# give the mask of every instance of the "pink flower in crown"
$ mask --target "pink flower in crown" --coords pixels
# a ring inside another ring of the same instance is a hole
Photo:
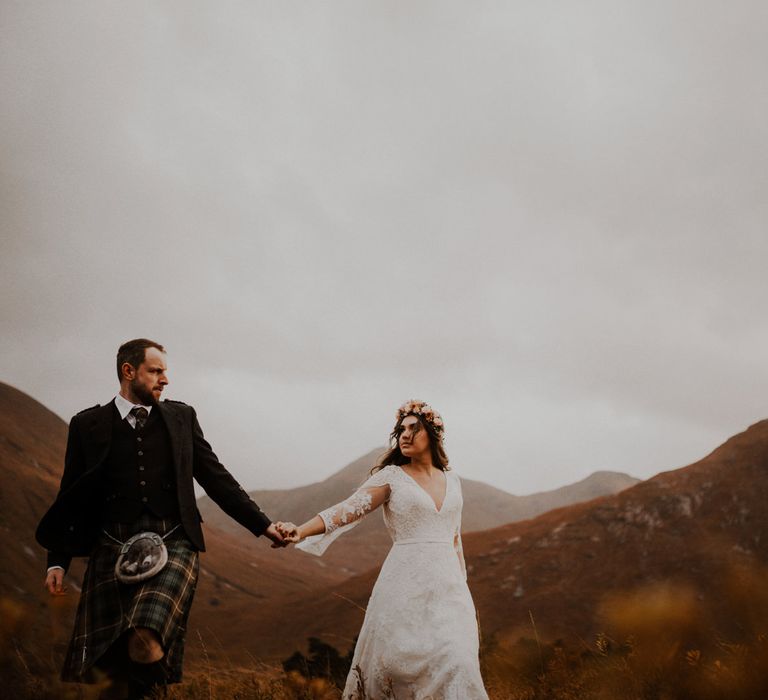
[[[419,415],[432,425],[442,441],[444,427],[444,423],[439,413],[428,404],[422,400],[411,399],[402,405],[398,410],[396,415],[397,421],[405,416],[411,414]]]

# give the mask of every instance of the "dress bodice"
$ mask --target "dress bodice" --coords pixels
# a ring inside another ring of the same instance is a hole
[[[460,525],[462,503],[461,488],[454,471],[445,471],[446,489],[442,504],[439,510],[430,494],[399,466],[389,465],[373,476],[369,482],[379,477],[378,481],[388,484],[390,491],[389,497],[383,506],[384,521],[394,543],[406,539],[443,539],[452,541]]]
[[[384,521],[394,544],[419,541],[451,542],[455,548],[464,569],[460,532],[462,507],[463,503],[460,480],[453,470],[446,471],[446,491],[440,510],[430,495],[409,475],[400,466],[388,465],[372,475],[347,499],[319,513],[325,525],[325,532],[321,535],[309,537],[296,547],[319,556],[343,532],[354,527],[366,514],[383,504]]]

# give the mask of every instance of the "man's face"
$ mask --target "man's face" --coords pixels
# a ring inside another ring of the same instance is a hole
[[[167,367],[164,353],[157,349],[151,347],[146,349],[144,361],[135,369],[129,365],[129,390],[138,402],[145,405],[150,405],[158,403],[163,389],[168,383],[166,375]]]

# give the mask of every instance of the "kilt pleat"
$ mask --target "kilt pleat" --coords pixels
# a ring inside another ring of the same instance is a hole
[[[168,682],[180,682],[182,675],[183,655],[187,621],[197,583],[199,568],[198,553],[179,527],[165,541],[168,552],[168,563],[157,575],[142,582],[127,584],[117,580],[114,569],[121,546],[103,533],[90,557],[84,578],[72,636],[63,667],[62,678],[67,681],[92,682],[96,679],[93,672],[94,666],[113,644],[130,628],[143,627],[154,630],[159,636],[165,650],[164,664]],[[116,540],[124,541],[138,532],[153,531],[161,535],[168,533],[177,523],[145,514],[131,525],[113,524],[106,529]]]

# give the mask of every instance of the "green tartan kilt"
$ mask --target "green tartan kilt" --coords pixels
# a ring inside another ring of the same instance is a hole
[[[154,630],[161,639],[165,652],[163,662],[169,683],[180,682],[182,677],[183,653],[187,621],[197,583],[199,567],[198,552],[179,527],[165,541],[168,552],[168,563],[157,575],[142,582],[127,584],[117,581],[114,569],[121,546],[102,533],[90,557],[84,578],[72,636],[62,671],[62,680],[89,683],[97,680],[93,670],[94,665],[129,628],[142,627]],[[122,542],[138,532],[152,531],[164,536],[178,523],[145,514],[133,524],[110,523],[106,528],[111,536]]]

